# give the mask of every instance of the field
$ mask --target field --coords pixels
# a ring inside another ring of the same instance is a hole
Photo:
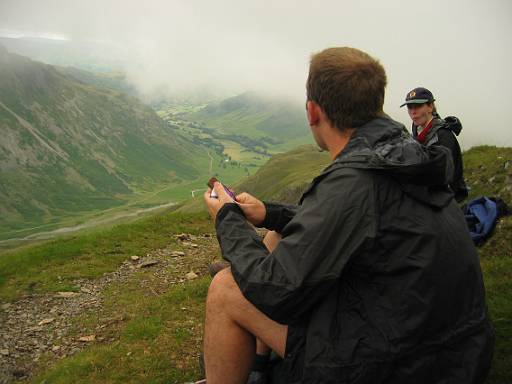
[[[184,383],[201,377],[198,361],[201,348],[204,302],[210,278],[207,272],[208,263],[220,257],[213,226],[204,209],[200,197],[184,205],[186,213],[170,209],[134,222],[66,236],[40,244],[0,253],[0,322],[17,328],[6,320],[17,314],[20,324],[26,319],[28,326],[18,334],[31,343],[33,331],[28,330],[50,315],[56,319],[35,334],[49,341],[28,352],[18,360],[18,377],[29,377],[23,382],[38,383]],[[497,339],[492,369],[487,384],[507,384],[511,382],[512,350],[512,216],[499,220],[493,235],[479,250],[487,295],[487,300]],[[277,193],[292,196],[307,183],[308,177],[326,164],[325,155],[307,147],[277,157],[253,176],[237,186],[270,197]],[[483,193],[490,196],[500,195],[510,202],[507,161],[512,159],[512,150],[507,148],[477,147],[465,153],[467,179],[474,196]],[[23,305],[35,307],[39,301],[53,303],[62,291],[74,292],[78,297],[97,298],[98,306],[67,317],[68,326],[64,327],[59,312],[51,314],[51,305],[37,313],[22,311]],[[146,268],[135,267],[148,260],[158,260],[159,264]],[[285,163],[289,165],[288,179],[278,172]],[[95,335],[94,340],[83,342],[76,341],[85,335]],[[9,344],[9,359],[18,350]],[[498,183],[489,183],[492,178],[502,180]],[[195,272],[191,279],[185,276],[190,272]],[[131,256],[136,256],[141,259],[134,262]],[[22,317],[27,312],[33,317]]]

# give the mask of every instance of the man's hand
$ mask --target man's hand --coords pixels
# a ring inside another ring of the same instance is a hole
[[[204,197],[207,207],[211,217],[215,221],[218,212],[224,204],[229,203],[234,203],[233,199],[227,194],[220,182],[215,182],[213,188],[216,193],[218,197],[214,198],[210,197],[212,191],[211,187],[205,192]]]
[[[238,204],[242,210],[247,220],[254,225],[260,225],[264,221],[266,214],[266,209],[264,203],[258,199],[249,194],[244,192],[236,196],[236,199]]]

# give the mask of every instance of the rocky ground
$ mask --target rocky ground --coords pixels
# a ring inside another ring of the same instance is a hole
[[[159,295],[175,284],[181,284],[208,273],[208,266],[218,252],[217,240],[211,233],[198,236],[187,234],[176,235],[178,241],[177,246],[160,249],[143,256],[133,255],[115,271],[104,275],[96,280],[78,280],[74,282],[77,292],[58,292],[27,296],[15,302],[2,304],[0,309],[0,384],[4,384],[26,379],[39,367],[51,364],[53,360],[72,355],[93,343],[114,341],[116,336],[110,330],[125,319],[117,315],[103,310],[104,292],[113,283],[128,281],[137,277],[136,272],[145,269],[150,270],[153,277],[150,282],[145,279],[139,279],[138,284],[150,294]],[[76,318],[95,311],[99,319],[91,329],[84,330],[76,329]]]

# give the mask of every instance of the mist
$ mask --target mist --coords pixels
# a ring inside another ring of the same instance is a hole
[[[408,91],[418,86],[428,87],[434,94],[438,109],[442,116],[453,115],[460,117],[464,127],[459,140],[464,149],[481,144],[512,146],[512,133],[505,118],[512,82],[509,70],[512,66],[512,55],[509,39],[512,34],[512,3],[507,0],[467,0],[416,2],[396,0],[326,1],[234,1],[230,0],[206,1],[154,1],[112,0],[107,2],[95,0],[81,1],[49,0],[43,1],[3,0],[0,4],[0,35],[35,36],[75,42],[94,42],[120,58],[119,62],[131,82],[144,94],[165,94],[174,95],[205,92],[214,95],[231,95],[251,90],[275,97],[284,97],[302,104],[305,100],[305,83],[311,54],[332,46],[352,46],[363,50],[382,61],[388,76],[385,110],[391,116],[409,126],[407,110],[398,108]]]

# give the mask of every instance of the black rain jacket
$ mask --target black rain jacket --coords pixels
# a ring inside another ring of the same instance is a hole
[[[231,262],[231,271],[244,296],[260,310],[275,321],[288,325],[285,357],[279,368],[278,383],[482,383],[488,373],[494,342],[494,335],[487,316],[483,281],[478,257],[461,211],[444,185],[453,169],[448,150],[439,146],[425,147],[416,142],[401,125],[387,118],[378,118],[356,129],[348,144],[331,165],[315,178],[302,197],[298,207],[268,204],[264,226],[281,233],[283,237],[276,249],[270,254],[237,205],[228,203],[218,212],[216,229],[223,256]]]
[[[462,126],[458,118],[450,116],[443,119],[436,117],[434,118],[432,126],[426,136],[425,141],[425,146],[436,145],[440,145],[450,149],[454,166],[453,171],[453,176],[449,184],[454,194],[454,196],[457,202],[463,201],[468,195],[468,189],[465,183],[463,172],[463,161],[460,147],[456,137],[462,129]],[[414,139],[418,136],[417,127],[413,124],[412,129]]]

